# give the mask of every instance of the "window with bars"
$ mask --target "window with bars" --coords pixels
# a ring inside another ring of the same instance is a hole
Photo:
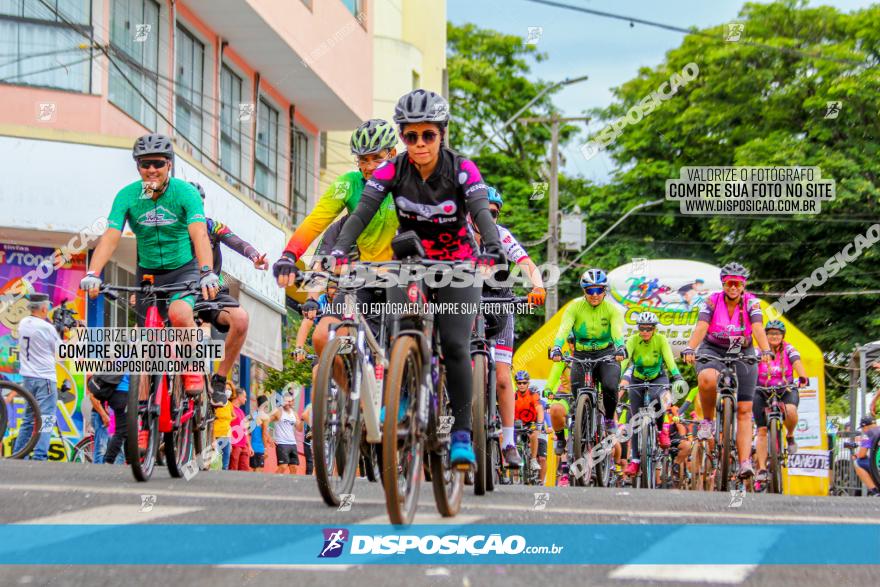
[[[179,133],[195,147],[202,148],[203,84],[205,49],[203,44],[184,28],[178,25],[177,29],[176,52],[176,77],[175,92],[176,110],[175,125]],[[198,152],[192,154],[198,158]]]
[[[257,193],[273,201],[277,201],[277,167],[278,145],[279,112],[261,97],[258,107],[254,188]]]
[[[313,183],[312,178],[314,171],[310,165],[311,157],[309,135],[299,130],[295,130],[291,138],[292,159],[294,160],[293,197],[292,208],[294,224],[298,224],[304,220],[308,211],[308,202]]]
[[[221,70],[221,115],[220,162],[221,168],[234,178],[241,178],[242,116],[248,112],[242,112],[242,78],[237,75],[228,67],[224,65]]]
[[[159,19],[159,5],[153,0],[112,0],[110,24],[110,55],[115,65],[111,64],[109,71],[109,100],[147,128],[155,129],[157,125],[156,106],[158,99]]]
[[[93,31],[91,23],[91,0],[45,0],[41,2],[29,0],[0,0],[0,53],[4,56],[0,65],[0,83],[56,88],[86,93],[90,91],[92,52],[90,48]]]

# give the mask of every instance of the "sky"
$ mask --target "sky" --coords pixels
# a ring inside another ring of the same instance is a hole
[[[587,109],[607,106],[614,100],[610,89],[633,78],[641,66],[654,67],[663,61],[667,51],[681,45],[684,34],[638,24],[631,28],[629,23],[522,0],[447,0],[447,18],[454,24],[473,23],[481,27],[527,37],[529,27],[542,27],[543,31],[537,47],[549,57],[541,63],[532,62],[532,78],[553,81],[588,75],[589,80],[563,88],[554,98],[554,102],[566,116],[581,116]],[[654,21],[684,28],[695,26],[702,28],[735,21],[739,11],[745,2],[741,0],[557,0],[562,3]],[[587,161],[576,148],[584,141],[575,140],[562,151],[566,161],[564,169],[567,174],[578,174],[599,183],[606,183],[615,169],[615,163],[603,153]],[[875,3],[868,0],[811,0],[810,6],[830,5],[846,13]],[[590,123],[589,130],[598,130],[598,123]]]

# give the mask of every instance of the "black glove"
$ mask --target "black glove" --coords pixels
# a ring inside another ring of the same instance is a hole
[[[317,311],[319,310],[318,302],[312,299],[309,299],[301,305],[301,311],[304,316],[306,312]]]
[[[693,349],[689,348],[685,348],[680,353],[682,358],[683,358],[689,355],[695,355],[695,351]]]
[[[495,265],[507,265],[507,259],[503,249],[501,248],[500,244],[494,243],[484,243],[483,252],[478,255],[477,260],[477,264],[479,265],[491,267]]]
[[[614,356],[617,357],[621,357],[625,359],[627,357],[626,348],[622,346],[615,348],[615,351]]]
[[[551,348],[549,356],[552,360],[555,357],[562,357],[562,350],[559,346],[555,346]]]
[[[298,277],[299,270],[296,266],[297,257],[289,251],[285,251],[279,259],[273,265],[273,274],[276,279],[282,276],[287,278],[291,273]]]

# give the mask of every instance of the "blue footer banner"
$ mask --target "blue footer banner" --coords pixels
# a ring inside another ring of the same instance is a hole
[[[358,564],[526,564],[558,565],[681,564],[689,562],[704,564],[823,565],[855,565],[880,564],[880,524],[817,525],[563,525],[415,525],[406,527],[375,525],[322,526],[318,525],[182,525],[160,524],[115,525],[34,525],[0,525],[0,565],[104,565],[108,564],[175,565]]]

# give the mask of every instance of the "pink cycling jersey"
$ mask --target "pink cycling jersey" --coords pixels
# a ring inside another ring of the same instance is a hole
[[[758,383],[763,386],[770,387],[784,385],[793,381],[793,363],[801,358],[799,352],[789,343],[783,341],[783,348],[769,364],[763,362],[759,364],[758,371]]]
[[[744,292],[732,315],[729,314],[724,297],[724,292],[715,292],[705,301],[697,319],[710,323],[705,340],[711,343],[723,347],[731,348],[737,344],[744,349],[752,345],[752,323],[762,323],[763,316],[758,299],[752,293]],[[748,318],[743,318],[743,307],[747,309]]]

